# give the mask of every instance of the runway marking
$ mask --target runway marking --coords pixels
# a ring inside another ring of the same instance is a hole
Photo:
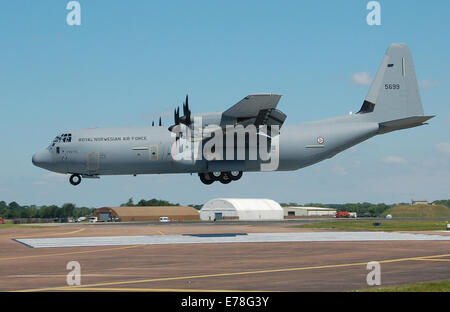
[[[228,290],[194,289],[176,289],[154,288],[107,288],[109,287],[104,288],[94,287],[90,288],[86,287],[82,288],[73,287],[69,287],[64,290],[77,291],[84,291],[88,290],[93,291],[117,291],[124,292],[122,291],[139,292],[266,292],[268,291],[256,290]]]
[[[18,242],[33,248],[85,247],[140,245],[196,244],[241,243],[255,243],[284,242],[288,243],[299,242],[346,242],[350,241],[354,242],[369,241],[425,241],[431,240],[442,241],[450,241],[450,236],[400,233],[390,232],[319,232],[305,233],[293,232],[291,233],[247,233],[243,235],[232,236],[211,234],[187,235],[176,234],[168,235],[149,235],[127,236],[120,236],[66,237],[47,238],[15,239]]]
[[[130,246],[111,248],[99,249],[95,250],[83,251],[72,252],[62,253],[57,253],[41,255],[21,256],[16,257],[0,258],[0,261],[15,260],[23,259],[36,258],[48,257],[57,256],[69,255],[80,254],[93,253],[107,251],[112,251],[126,249],[141,247],[146,246],[144,245],[132,245],[134,246]]]
[[[422,258],[417,260],[426,261],[445,261],[450,262],[450,259],[428,259]]]
[[[81,228],[79,229],[74,231],[63,233],[44,234],[40,234],[29,236],[20,236],[20,238],[31,238],[40,237],[44,235],[47,236],[53,236],[66,235],[78,233],[85,230],[85,228]],[[18,236],[13,236],[15,237],[7,237],[10,239],[18,238]]]
[[[289,272],[307,270],[348,267],[355,266],[367,266],[368,261],[363,262],[342,264],[335,264],[318,266],[314,266],[293,268],[275,269],[252,271],[221,273],[200,275],[168,277],[164,278],[158,278],[139,280],[130,281],[110,282],[89,284],[77,286],[70,286],[47,288],[43,288],[23,290],[17,290],[17,292],[31,292],[36,291],[59,290],[71,290],[80,289],[80,290],[100,287],[105,286],[113,286],[131,284],[147,283],[154,282],[192,279],[237,276],[242,275],[246,275],[270,273]],[[390,263],[408,261],[413,261],[436,258],[449,257],[450,254],[440,254],[442,255],[424,256],[383,260],[377,261],[380,263]]]
[[[165,235],[166,234],[161,231],[157,230],[156,230],[150,227],[149,228],[150,230],[154,232],[156,232],[161,235]]]

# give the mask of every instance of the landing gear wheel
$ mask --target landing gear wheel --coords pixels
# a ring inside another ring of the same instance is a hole
[[[228,174],[230,174],[230,178],[234,181],[238,180],[242,177],[243,173],[242,171],[232,171]]]
[[[207,174],[203,173],[199,173],[198,175],[199,175],[201,182],[207,185],[213,184],[212,183],[216,181],[209,175],[211,174],[205,173]]]
[[[222,174],[220,171],[215,171],[217,172],[211,172],[209,173],[210,177],[216,181],[219,181]]]
[[[72,185],[76,186],[80,184],[81,182],[81,176],[77,174],[72,174],[69,179],[69,181]]]
[[[224,184],[227,184],[231,182],[232,181],[231,176],[229,172],[222,172],[220,178],[220,180],[219,181]]]

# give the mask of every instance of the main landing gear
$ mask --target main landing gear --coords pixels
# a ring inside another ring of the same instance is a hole
[[[72,185],[76,186],[80,184],[81,182],[81,176],[78,174],[72,174],[69,179],[69,181]]]
[[[209,185],[216,181],[219,181],[224,184],[227,184],[233,181],[239,180],[242,176],[243,175],[242,171],[230,171],[226,172],[219,172],[199,173],[200,180],[201,180],[203,184]]]

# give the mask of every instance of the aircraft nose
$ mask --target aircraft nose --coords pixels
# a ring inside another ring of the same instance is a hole
[[[43,168],[50,164],[52,160],[51,154],[50,151],[46,150],[42,150],[34,154],[32,158],[32,163],[36,166]]]

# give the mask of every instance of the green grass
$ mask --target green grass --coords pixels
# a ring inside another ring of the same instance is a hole
[[[365,289],[358,290],[358,292],[450,292],[450,281],[442,281],[440,282],[435,282],[419,283],[402,285],[385,287],[383,286]]]
[[[0,224],[0,230],[3,229],[20,228],[47,228],[51,226],[46,226],[27,224],[14,224],[10,221],[6,221],[6,223],[4,224]]]
[[[445,230],[446,226],[446,221],[384,221],[386,220],[374,221],[343,220],[341,221],[319,222],[295,226],[301,228],[329,229],[338,230],[365,231],[422,231]],[[377,222],[382,224],[380,227],[376,227],[372,224]]]
[[[450,218],[450,208],[442,205],[398,205],[388,209],[382,213],[383,217],[389,214],[394,218]]]

